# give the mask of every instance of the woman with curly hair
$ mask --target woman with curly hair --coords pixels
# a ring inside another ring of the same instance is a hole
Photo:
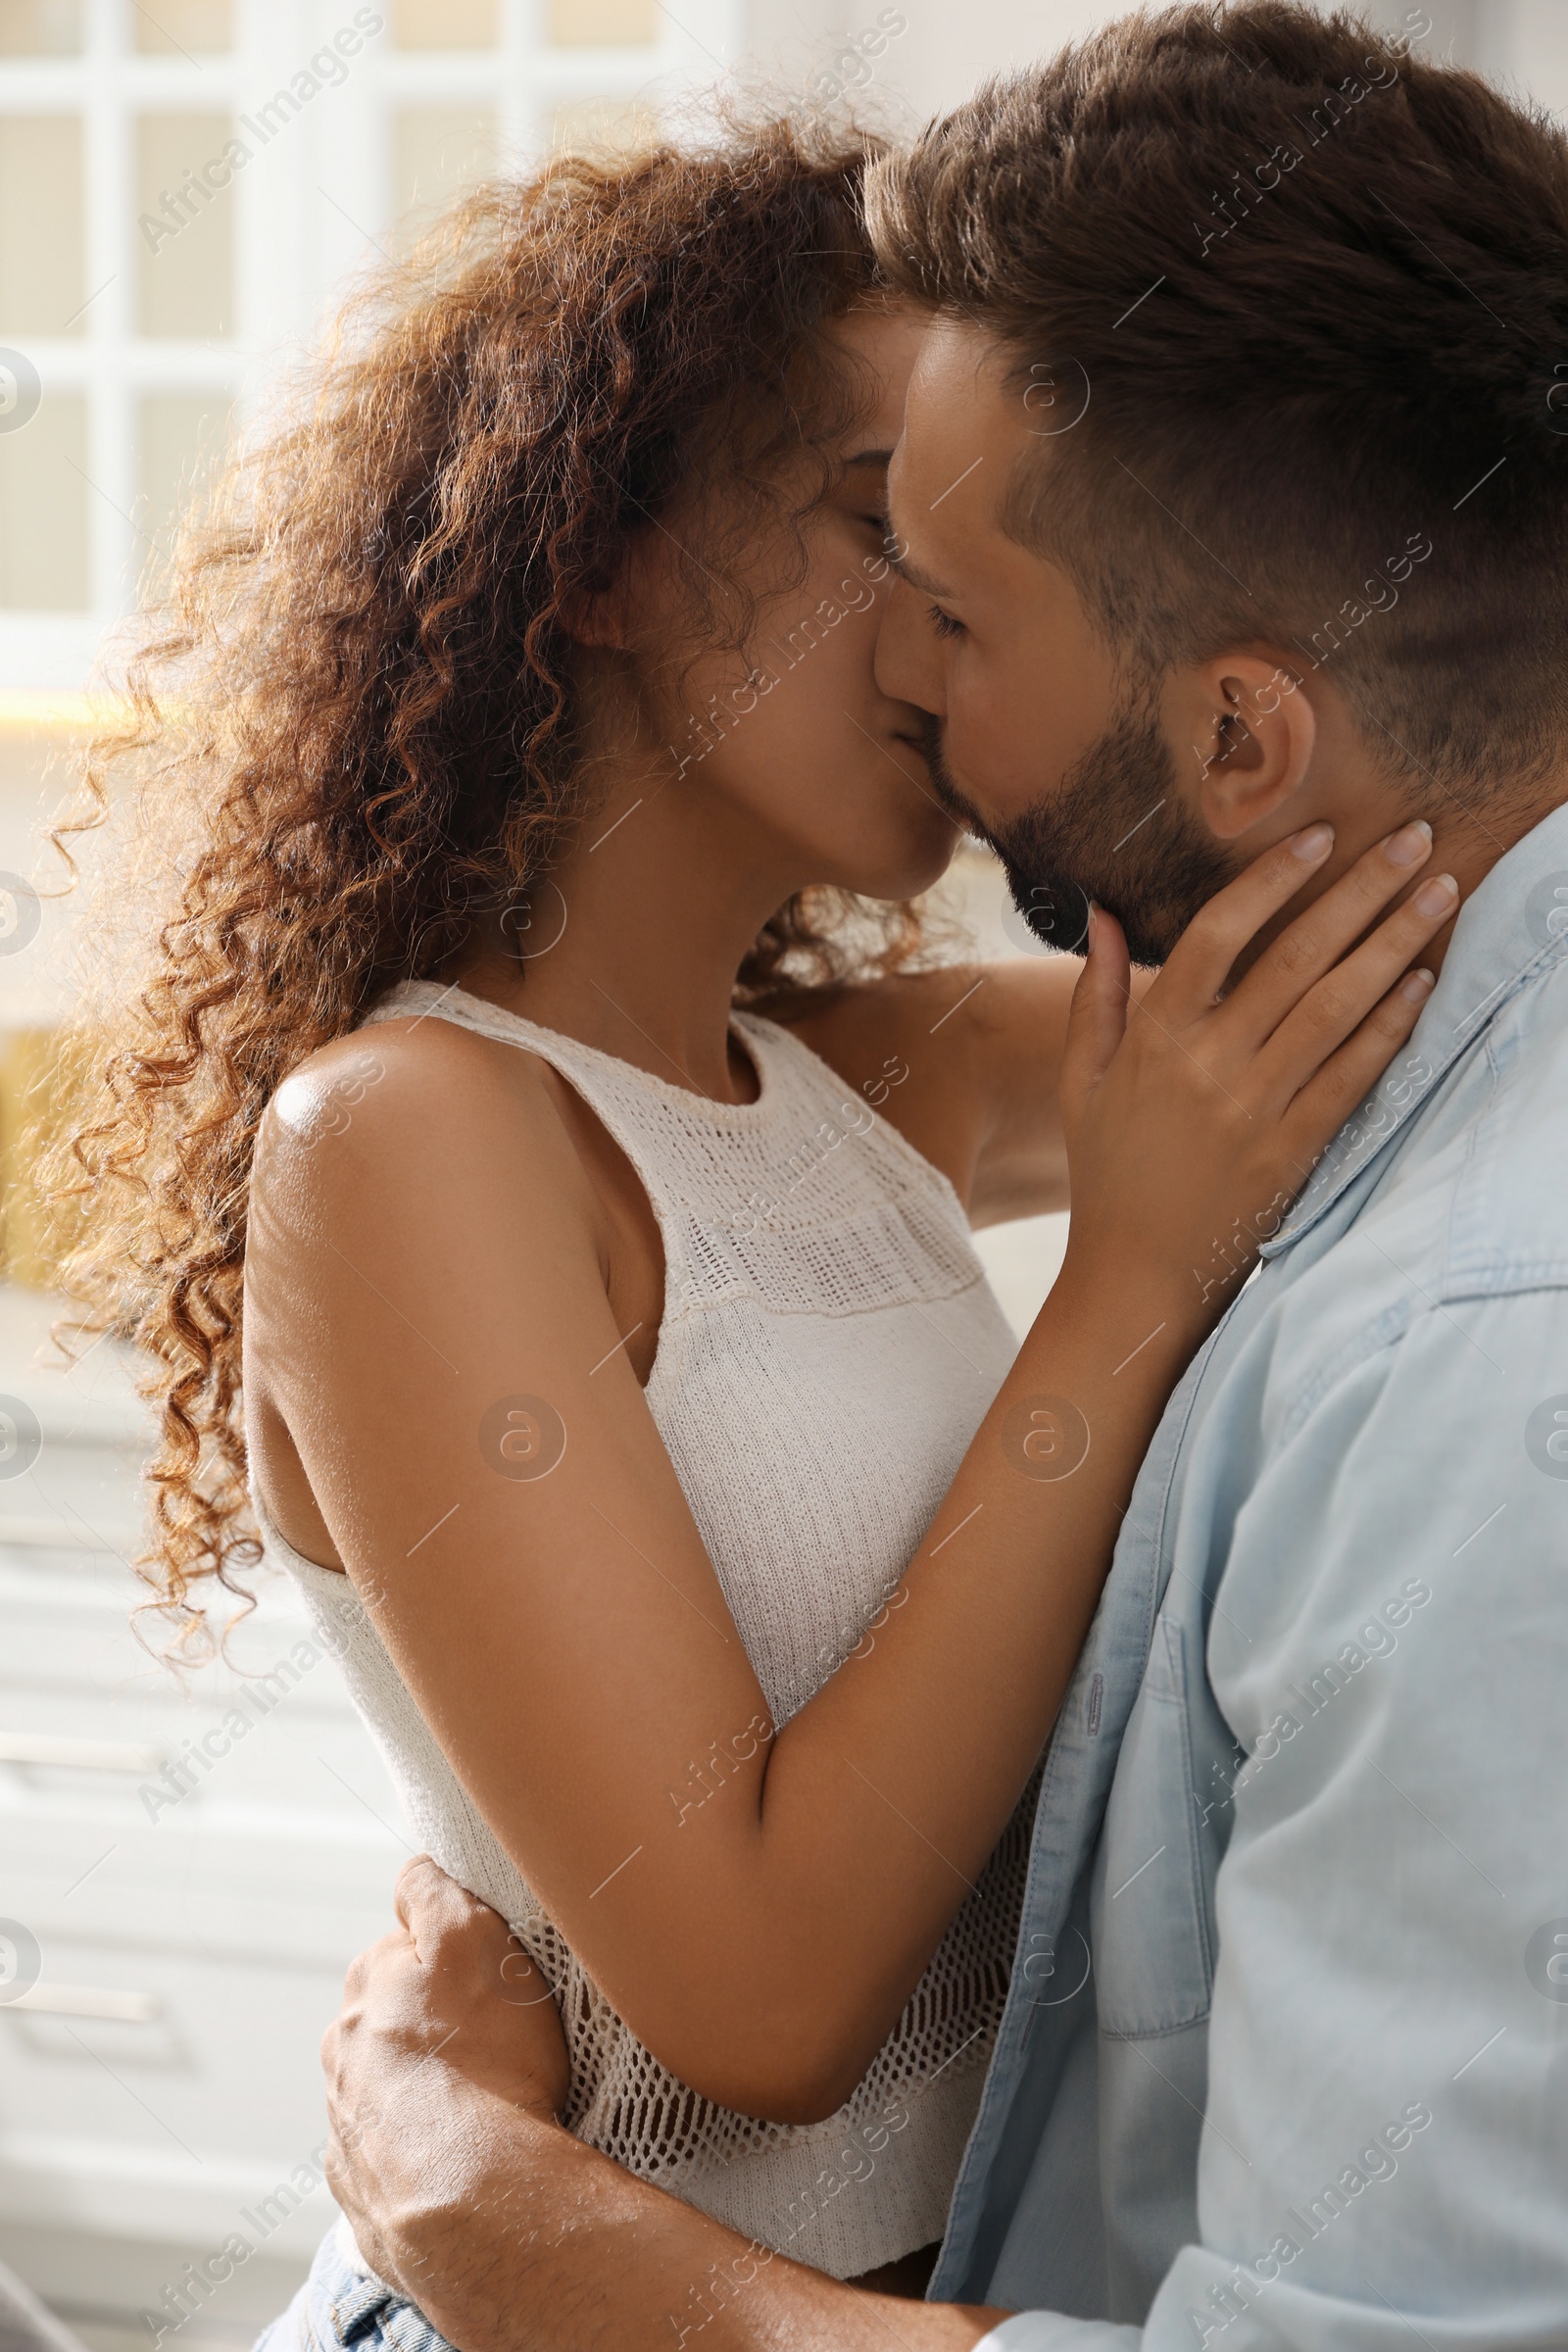
[[[296,1578],[438,1861],[507,1918],[520,1943],[510,1999],[555,1998],[570,2054],[563,2106],[578,2136],[761,2242],[836,2274],[918,2284],[975,2111],[1019,1919],[1031,1782],[1098,1597],[1136,1468],[1172,1386],[1217,1311],[1190,1267],[1324,1144],[1416,1017],[1395,987],[1425,932],[1405,913],[1363,954],[1348,1020],[1289,1025],[1312,976],[1288,940],[1217,1006],[1215,974],[1327,855],[1324,840],[1272,852],[1223,893],[1220,930],[1182,944],[1129,1029],[1123,935],[1101,916],[1087,956],[963,970],[923,957],[916,910],[957,840],[921,759],[921,715],[876,684],[887,466],[921,320],[879,297],[858,208],[868,149],[775,122],[702,154],[662,147],[614,167],[573,160],[475,199],[434,246],[371,289],[289,427],[246,461],[136,668],[137,724],[97,760],[150,763],[149,840],[176,891],[74,1151],[89,1225],[74,1282],[148,1351],[163,1414],[151,1580],[190,1634],[204,1591],[267,1557]],[[1068,1161],[1078,1209],[1064,1272],[1019,1351],[986,1284],[968,1228],[1065,1204]],[[1233,1048],[1231,1091],[1192,1079],[1194,1035],[1237,1037],[1261,1004],[1294,1075],[1278,1102],[1251,1081],[1268,1048]],[[350,2238],[323,2248],[318,2290],[338,2303],[365,2273]],[[1324,899],[1348,945],[1366,922],[1367,875]]]

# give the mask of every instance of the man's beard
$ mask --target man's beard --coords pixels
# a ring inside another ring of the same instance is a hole
[[[1048,946],[1070,951],[1084,948],[1091,899],[1119,920],[1135,964],[1162,964],[1188,921],[1238,870],[1186,808],[1179,794],[1175,760],[1156,722],[1152,696],[1127,701],[1110,727],[1068,771],[1057,790],[1004,824],[988,825],[946,768],[940,720],[926,713],[921,733],[935,792],[949,812],[989,842],[1003,861],[1015,905],[1034,935]]]

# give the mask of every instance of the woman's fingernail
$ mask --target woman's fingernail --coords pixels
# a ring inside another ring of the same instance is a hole
[[[1383,853],[1387,861],[1397,867],[1411,866],[1429,855],[1432,842],[1432,827],[1424,820],[1415,820],[1402,827],[1386,840],[1383,846]]]
[[[1413,903],[1416,911],[1424,916],[1435,916],[1446,911],[1458,895],[1458,886],[1452,874],[1445,874],[1427,881],[1416,895]]]
[[[1091,954],[1094,948],[1099,909],[1097,903],[1090,901],[1088,906],[1087,944]]]
[[[1429,994],[1435,985],[1435,976],[1430,970],[1423,967],[1407,975],[1400,988],[1400,995],[1407,1003],[1419,1003]]]
[[[1335,836],[1333,827],[1325,822],[1316,822],[1293,838],[1291,845],[1294,855],[1305,862],[1319,861],[1332,848]]]

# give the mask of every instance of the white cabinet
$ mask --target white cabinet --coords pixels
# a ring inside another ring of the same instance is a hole
[[[339,2002],[346,1961],[392,1925],[391,1884],[410,1846],[386,1771],[285,1580],[255,1580],[260,1606],[230,1637],[230,1662],[177,1680],[136,1642],[129,1617],[140,1591],[126,1564],[138,1528],[139,1411],[107,1341],[78,1375],[41,1371],[28,1358],[40,1302],[0,1294],[0,1406],[17,1395],[38,1415],[44,1443],[32,1469],[0,1482],[0,2225],[59,2232],[217,2250],[236,2230],[270,2256],[306,2257],[332,2218],[324,2188],[308,2197],[325,2126],[317,2046]]]

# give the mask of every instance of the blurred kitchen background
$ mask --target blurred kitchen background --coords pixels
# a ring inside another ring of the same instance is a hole
[[[0,2258],[101,2352],[175,2339],[186,2352],[244,2346],[291,2293],[332,2213],[318,2166],[323,2124],[316,2047],[351,1954],[389,1925],[389,1886],[407,1841],[384,1772],[290,1597],[268,1587],[228,1668],[180,1688],[128,1634],[143,1432],[127,1369],[111,1340],[69,1374],[39,1360],[54,1303],[24,1183],[23,1106],[49,1100],[51,1030],[70,1001],[69,903],[31,895],[58,886],[38,826],[66,793],[97,647],[164,548],[183,498],[318,330],[340,289],[468,183],[564,143],[621,138],[728,76],[797,98],[843,96],[894,133],[957,101],[984,73],[1043,53],[1116,11],[1070,0],[0,0]],[[1430,0],[1372,14],[1557,106],[1568,104],[1568,9],[1563,0]],[[984,1236],[988,1264],[1020,1332],[1054,1277],[1065,1221],[1046,1218]],[[959,883],[987,953],[1017,952],[993,863],[969,855]],[[214,2286],[208,2261],[228,2243],[228,2278]],[[236,137],[250,152],[240,171],[220,161]]]

